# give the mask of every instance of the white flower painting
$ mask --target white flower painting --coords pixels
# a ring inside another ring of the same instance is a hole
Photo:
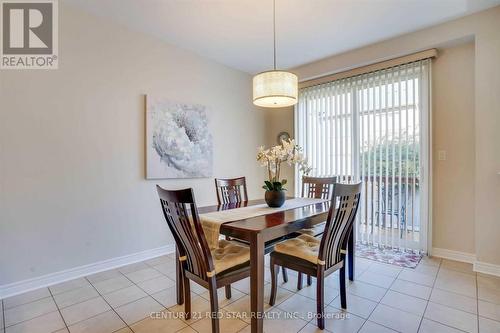
[[[182,104],[147,96],[146,101],[146,115],[147,167],[147,179],[174,178],[196,178],[212,176],[213,162],[213,156],[212,137],[209,131],[206,108],[201,105]]]

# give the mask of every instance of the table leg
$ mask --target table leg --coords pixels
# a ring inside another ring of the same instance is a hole
[[[355,265],[354,261],[355,255],[354,250],[355,252],[354,245],[354,228],[352,228],[351,234],[350,234],[348,242],[348,268],[349,280],[354,281],[354,275]]]
[[[176,268],[176,288],[177,304],[181,306],[184,302],[183,291],[183,280],[181,263],[179,260],[179,254],[176,247],[176,264],[175,262]]]
[[[264,299],[264,242],[260,233],[257,233],[252,235],[250,242],[250,261],[251,273],[250,277],[251,291],[250,295],[251,297],[251,333],[263,333]]]

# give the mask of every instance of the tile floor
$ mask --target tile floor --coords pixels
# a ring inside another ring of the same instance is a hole
[[[327,317],[325,332],[345,333],[418,332],[428,333],[477,332],[485,333],[500,332],[500,279],[472,272],[472,265],[438,259],[424,258],[416,269],[406,269],[357,258],[356,281],[348,285],[347,312],[340,311],[337,273],[327,279],[326,304]],[[174,258],[169,255],[59,284],[2,300],[0,304],[0,333],[90,332],[94,333],[121,332],[210,332],[210,320],[202,315],[187,321],[181,317],[182,307],[176,305],[174,280],[175,274]],[[290,271],[288,283],[280,283],[276,305],[272,307],[266,306],[268,317],[265,321],[265,332],[320,332],[310,314],[315,312],[315,285],[296,291],[296,274]],[[226,318],[221,321],[222,332],[251,332],[246,315],[249,310],[249,279],[233,284],[233,297],[229,301],[224,298],[223,289],[219,294],[220,306]],[[203,313],[209,310],[208,292],[195,284],[192,288],[193,311]],[[270,284],[266,283],[265,296],[268,301],[270,290]],[[149,315],[153,312],[164,319],[154,319]],[[270,281],[267,269],[266,281]]]

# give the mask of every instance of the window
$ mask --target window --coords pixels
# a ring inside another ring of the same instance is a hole
[[[429,80],[430,60],[423,60],[404,65],[302,89],[299,93],[299,101],[295,110],[295,134],[298,144],[304,147],[304,153],[313,169],[312,176],[337,176],[341,182],[361,181],[364,187],[362,201],[358,215],[358,241],[388,246],[425,250],[422,234],[427,224],[427,202],[427,185],[421,183],[428,170],[428,141]],[[296,189],[300,188],[301,175],[296,174]]]

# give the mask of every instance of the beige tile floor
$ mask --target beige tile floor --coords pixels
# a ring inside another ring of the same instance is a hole
[[[470,264],[437,259],[424,258],[416,269],[405,269],[356,257],[357,264],[356,281],[348,285],[347,312],[339,310],[338,274],[332,275],[327,279],[326,302],[327,319],[325,332],[343,333],[420,332],[425,333],[480,332],[485,333],[500,332],[500,278],[474,273]],[[117,332],[121,333],[140,332],[210,332],[210,320],[202,314],[209,311],[208,292],[196,284],[192,288],[192,310],[201,314],[187,321],[182,318],[182,306],[176,306],[174,279],[175,272],[174,259],[169,255],[59,284],[2,300],[0,304],[0,333],[12,333],[89,332],[96,333]],[[315,309],[315,286],[307,287],[300,291],[296,290],[296,273],[290,272],[289,283],[280,283],[276,306],[265,306],[268,314],[264,327],[266,332],[320,332],[311,316]],[[225,300],[223,290],[219,291],[219,302],[225,318],[221,322],[222,332],[250,332],[249,321],[245,314],[249,313],[249,279],[233,284],[233,299]],[[266,301],[270,294],[269,273],[266,269]],[[155,313],[160,319],[151,318],[151,313]]]

